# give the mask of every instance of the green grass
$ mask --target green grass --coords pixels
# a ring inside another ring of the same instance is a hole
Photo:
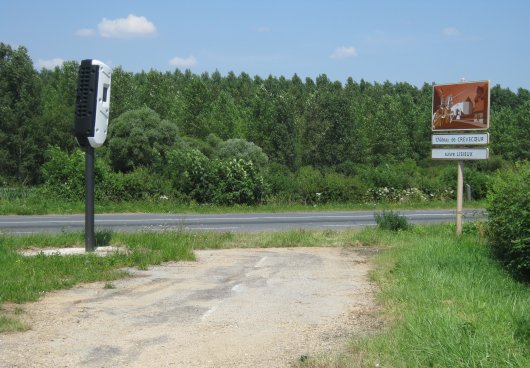
[[[229,206],[222,206],[203,204],[189,204],[160,199],[152,199],[148,200],[123,202],[114,202],[96,201],[95,208],[96,213],[242,213],[265,212],[286,212],[350,210],[370,210],[409,209],[456,208],[456,201],[439,201],[392,203],[331,203],[315,205],[307,205],[296,203],[273,203],[254,206],[239,205]],[[21,189],[9,191],[0,188],[0,215],[32,215],[84,213],[84,201],[71,202],[59,199],[42,198],[34,189]],[[484,205],[484,201],[473,201],[466,203],[466,208],[478,208]]]
[[[384,242],[392,247],[376,256],[376,267],[371,275],[380,288],[378,298],[382,308],[382,317],[387,323],[383,332],[367,338],[353,340],[346,353],[336,359],[328,357],[313,359],[300,365],[304,367],[530,367],[530,286],[514,282],[488,255],[488,248],[475,232],[456,239],[450,226],[436,226],[427,228],[416,227],[413,231],[399,232],[393,236],[376,229],[367,230],[360,236],[373,243]]]
[[[368,337],[352,340],[345,352],[339,357],[310,358],[299,365],[308,367],[530,367],[530,286],[514,282],[488,255],[488,248],[480,236],[481,226],[466,226],[463,237],[456,238],[451,224],[426,227],[414,226],[411,230],[394,232],[371,228],[360,231],[315,231],[299,230],[269,233],[203,233],[195,232],[127,233],[110,233],[103,237],[110,246],[128,246],[129,253],[102,257],[91,255],[61,257],[57,256],[22,257],[15,252],[25,248],[83,246],[82,234],[55,234],[20,236],[0,235],[0,327],[0,331],[24,330],[28,327],[17,321],[16,314],[2,309],[1,305],[36,300],[47,291],[69,287],[80,282],[104,281],[102,288],[112,288],[114,279],[128,276],[123,267],[145,268],[152,264],[174,260],[193,259],[193,250],[256,247],[332,246],[347,247],[369,246],[382,249],[374,259],[375,269],[370,275],[379,288],[380,318],[385,321],[385,328]]]
[[[15,251],[28,248],[55,248],[62,247],[83,246],[83,235],[78,233],[67,233],[63,234],[48,234],[24,236],[0,235],[0,304],[7,302],[21,303],[36,300],[43,294],[49,291],[70,287],[80,282],[110,281],[127,276],[127,272],[121,271],[125,267],[136,267],[144,269],[150,264],[159,264],[163,262],[177,260],[194,260],[192,248],[193,243],[189,241],[187,234],[171,233],[112,234],[108,244],[119,246],[126,246],[128,252],[120,252],[103,258],[93,254],[77,256],[61,256],[57,255],[45,256],[41,254],[31,257],[25,257],[20,255]]]

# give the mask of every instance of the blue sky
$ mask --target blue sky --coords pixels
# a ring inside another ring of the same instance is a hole
[[[27,47],[37,69],[44,67],[50,68],[64,60],[100,59],[113,67],[122,66],[126,71],[190,69],[195,73],[219,71],[224,75],[230,71],[265,77],[269,75],[291,77],[296,73],[303,78],[325,74],[332,80],[345,81],[349,76],[358,81],[362,78],[370,82],[408,82],[420,87],[424,82],[449,83],[457,82],[463,77],[468,81],[490,79],[493,85],[498,84],[516,91],[519,86],[530,90],[530,0],[479,1],[474,0],[408,1],[373,0],[367,1],[312,0],[222,1],[101,0],[83,1],[3,0],[0,4],[0,41],[15,46]]]

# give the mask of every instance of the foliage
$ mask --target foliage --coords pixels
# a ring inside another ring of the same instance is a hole
[[[176,144],[179,139],[177,128],[175,124],[165,120],[161,120],[158,113],[146,107],[126,112],[118,117],[111,125],[109,131],[109,139],[108,146],[110,163],[114,170],[124,172],[128,172],[139,167],[154,167],[162,165],[165,161],[165,156],[167,151]]]
[[[39,119],[42,109],[41,82],[34,68],[27,49],[21,46],[16,49],[0,42],[0,176],[13,177],[18,183],[29,183],[39,181],[39,165],[43,160],[43,148],[46,144],[47,135],[42,133],[47,131]]]
[[[252,162],[259,170],[264,170],[268,163],[268,158],[261,148],[253,143],[242,139],[229,139],[218,144],[217,156],[222,160],[233,159],[239,159]]]
[[[530,281],[530,163],[528,161],[517,164],[515,168],[501,171],[495,176],[488,198],[488,235],[489,241],[495,255],[514,276],[526,281]]]
[[[239,159],[224,160],[210,159],[196,149],[184,148],[168,152],[168,162],[166,174],[172,182],[174,189],[179,191],[200,203],[211,203],[223,205],[242,204],[256,204],[262,202],[267,192],[267,186],[257,167],[252,162]]]
[[[227,161],[216,160],[212,162],[215,180],[211,201],[216,204],[224,205],[245,204],[255,205],[263,202],[267,191],[267,187],[262,177],[252,162],[239,159],[234,159]]]
[[[320,201],[322,193],[321,191],[322,187],[323,179],[321,172],[310,166],[304,166],[298,171],[295,179],[296,181],[295,194],[301,199],[303,203],[310,204],[317,203]]]
[[[407,230],[411,227],[410,226],[406,217],[395,212],[391,211],[384,211],[374,215],[377,226],[381,229],[394,231]]]
[[[101,158],[96,156],[95,165],[95,196],[97,200],[124,201],[151,198],[169,194],[169,186],[166,181],[143,168],[139,168],[133,172],[127,173],[113,172],[105,161]],[[42,194],[54,198],[59,198],[72,201],[82,201],[85,196],[85,160],[84,153],[79,149],[69,154],[56,147],[50,147],[46,152],[48,160],[43,166],[42,170],[45,184],[41,189]]]

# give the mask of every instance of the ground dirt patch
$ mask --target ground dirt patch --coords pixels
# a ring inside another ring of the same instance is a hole
[[[153,267],[146,271],[130,270],[134,277],[109,283],[83,284],[72,289],[48,294],[40,302],[24,305],[23,317],[33,326],[30,331],[0,335],[0,367],[289,367],[302,356],[339,352],[351,335],[366,335],[379,325],[374,315],[373,286],[368,279],[371,253],[348,248],[289,248],[285,249],[239,249],[196,251],[198,262],[179,262]]]

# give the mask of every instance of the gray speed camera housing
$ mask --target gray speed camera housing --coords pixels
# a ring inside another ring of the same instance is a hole
[[[111,69],[101,61],[90,59],[82,61],[79,68],[75,115],[75,137],[80,146],[85,147],[90,146],[94,148],[101,146],[104,142],[107,135],[109,116],[111,81]]]

